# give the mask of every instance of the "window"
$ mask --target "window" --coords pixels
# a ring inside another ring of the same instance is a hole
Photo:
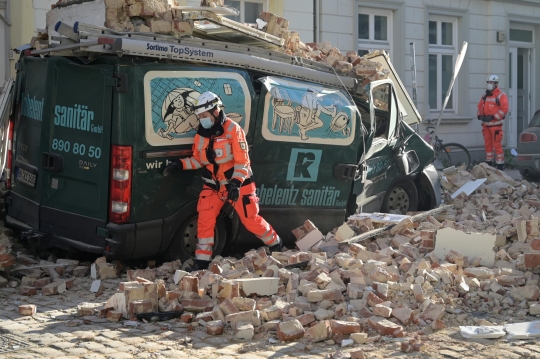
[[[429,44],[429,105],[431,111],[440,111],[444,102],[452,77],[454,64],[457,54],[457,18],[438,16],[430,16],[428,32]],[[445,110],[451,112],[457,112],[457,107],[456,103],[457,79]]]
[[[391,52],[391,41],[392,29],[391,25],[392,21],[392,11],[366,8],[360,8],[358,16],[358,53],[361,57],[371,51],[380,49],[385,50],[389,53]]]
[[[261,12],[266,11],[266,1],[264,0],[257,1],[257,0],[246,1],[242,0],[224,0],[224,5],[230,7],[234,8],[240,11],[239,16],[226,16],[235,21],[243,23],[255,23]]]

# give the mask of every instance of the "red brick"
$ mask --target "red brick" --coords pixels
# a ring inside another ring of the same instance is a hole
[[[199,281],[200,280],[196,277],[192,276],[187,276],[186,274],[181,280],[179,286],[179,290],[187,292],[198,293]]]
[[[192,312],[198,312],[211,311],[214,305],[214,304],[213,300],[209,299],[185,299],[180,302],[184,310]]]
[[[393,308],[391,315],[400,321],[403,325],[407,325],[411,323],[414,319],[414,315],[413,310],[407,307],[399,307],[397,308]]]
[[[383,302],[384,301],[373,292],[369,292],[367,297],[367,301],[368,305],[373,306],[380,304]]]
[[[306,337],[313,342],[317,342],[329,339],[332,335],[332,329],[329,321],[323,321],[309,328],[306,333]]]
[[[292,320],[285,322],[281,322],[278,326],[277,335],[280,341],[291,341],[302,338],[305,332],[303,327],[301,323],[297,320]]]
[[[305,326],[315,321],[315,317],[313,313],[311,311],[310,313],[306,313],[295,318],[303,325],[304,326]]]
[[[136,314],[150,313],[153,312],[152,303],[148,300],[135,300],[129,302],[128,313],[128,317],[131,318]]]
[[[107,313],[107,320],[113,322],[119,322],[122,316],[122,312],[120,311],[112,310]]]
[[[185,323],[191,323],[193,321],[194,315],[195,314],[189,313],[183,313],[180,318],[181,321]]]
[[[370,327],[380,332],[381,334],[386,335],[393,335],[393,333],[400,329],[402,330],[402,327],[388,320],[381,317],[372,317],[368,319],[368,323]]]
[[[532,250],[536,250],[536,251],[540,250],[540,238],[536,238],[531,241],[531,248]]]
[[[353,351],[348,353],[351,355],[351,359],[365,359],[365,356],[363,351],[361,350],[357,350],[359,351]]]
[[[20,305],[19,308],[19,313],[20,315],[31,316],[37,313],[37,309],[36,305],[29,304],[27,305]]]
[[[139,277],[146,279],[150,281],[155,281],[156,277],[156,273],[155,270],[151,269],[140,269],[138,270],[129,270],[127,271],[127,275],[128,281],[136,281],[136,278]]]
[[[534,269],[540,267],[540,253],[525,253],[524,258],[525,263],[525,267],[529,269]]]
[[[353,333],[357,333],[360,332],[361,328],[360,329],[360,324],[355,322],[350,322],[335,320],[331,320],[330,323],[332,331],[333,334],[342,335],[349,335]]]
[[[219,306],[220,308],[226,316],[227,315],[241,312],[238,309],[230,299],[225,299]],[[271,301],[270,304],[271,305],[272,305]]]
[[[206,329],[207,334],[212,335],[219,335],[223,334],[223,322],[220,320],[214,320],[216,321],[211,321],[207,322]]]
[[[21,286],[19,289],[19,294],[21,295],[28,296],[32,296],[36,294],[36,288],[28,286]]]

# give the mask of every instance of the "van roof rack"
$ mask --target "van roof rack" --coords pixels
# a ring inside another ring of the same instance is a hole
[[[117,32],[108,28],[82,23],[75,23],[72,30],[78,34],[78,40],[74,41],[67,37],[57,37],[61,44],[54,44],[50,47],[32,51],[32,55],[83,56],[92,53],[110,54],[120,56],[128,55],[188,62],[212,64],[248,69],[276,76],[282,76],[317,83],[328,86],[344,88],[362,94],[363,90],[360,85],[359,79],[343,74],[338,75],[331,66],[311,60],[290,55],[262,47],[239,44],[228,42],[202,39],[193,37],[177,38],[173,36],[150,33],[127,33]]]

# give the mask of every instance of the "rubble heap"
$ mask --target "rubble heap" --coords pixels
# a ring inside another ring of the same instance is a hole
[[[173,6],[178,6],[178,2],[173,0],[105,0],[103,10],[105,18],[105,23],[95,25],[103,26],[119,32],[130,32],[153,33],[181,36],[188,36],[192,35],[194,26],[193,21],[189,19],[183,19],[181,11],[174,8]],[[53,11],[61,11],[62,8],[69,6],[77,6],[86,2],[92,2],[96,0],[60,0],[53,7]]]
[[[539,249],[538,227],[534,214],[540,210],[537,186],[524,181],[509,185],[510,178],[500,171],[480,164],[469,173],[462,171],[445,171],[443,182],[449,196],[456,188],[480,175],[486,175],[488,179],[485,185],[469,198],[461,194],[454,202],[456,207],[444,213],[417,221],[405,215],[389,231],[354,244],[350,238],[388,224],[389,215],[354,216],[346,223],[325,236],[309,221],[293,231],[298,249],[269,255],[263,248],[250,251],[240,260],[216,257],[207,270],[188,273],[178,268],[179,262],[169,263],[157,269],[128,273],[128,282],[121,282],[118,291],[97,311],[112,321],[123,319],[136,320],[138,314],[159,312],[178,312],[178,325],[192,331],[197,326],[213,336],[229,332],[238,339],[247,340],[256,335],[273,334],[281,341],[305,340],[312,342],[340,343],[344,346],[377,341],[383,336],[408,339],[400,344],[404,352],[426,350],[428,346],[419,339],[418,333],[442,328],[449,323],[490,324],[485,320],[478,320],[468,316],[470,312],[479,311],[516,317],[540,314],[537,265],[523,258]],[[481,264],[490,257],[472,257],[467,247],[439,250],[449,240],[464,237],[472,251],[480,229],[492,241],[488,249],[493,259],[490,265]],[[525,228],[526,237],[519,237],[518,228]],[[486,218],[484,222],[478,211],[484,211]],[[164,278],[156,280],[156,272]]]
[[[289,30],[289,20],[268,12],[262,12],[257,20],[257,24],[244,24],[284,40],[284,46],[276,50],[289,55],[317,61],[333,67],[337,72],[362,79],[364,85],[370,82],[388,78],[389,72],[378,62],[369,59],[379,55],[378,51],[360,58],[355,51],[350,51],[345,54],[328,42],[314,43],[303,43],[298,32]],[[194,22],[197,18],[197,13],[191,13],[188,17],[179,9],[174,7],[179,5],[175,0],[105,0],[101,15],[97,15],[84,21],[94,21],[93,18],[105,18],[105,23],[94,24],[104,26],[116,31],[123,32],[153,33],[171,35],[178,37],[192,36],[194,28]],[[52,11],[59,11],[68,6],[78,6],[95,0],[59,0]],[[223,0],[201,0],[201,6],[212,8],[225,6]],[[206,15],[214,19],[219,23],[222,16],[207,11]],[[36,39],[33,42],[37,48],[47,47]],[[55,26],[53,23],[49,23],[49,27]]]

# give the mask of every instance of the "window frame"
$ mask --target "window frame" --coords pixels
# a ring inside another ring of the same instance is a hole
[[[430,92],[429,69],[429,58],[432,54],[437,56],[437,79],[442,79],[442,55],[452,55],[452,72],[458,53],[458,17],[430,14],[428,19],[427,30],[428,56],[428,93]],[[447,89],[443,89],[442,82],[442,80],[437,82],[437,107],[432,109],[429,99],[427,100],[430,113],[440,112],[444,101],[442,95]],[[458,113],[458,79],[456,78],[452,91],[452,95],[451,102],[452,108],[448,108],[448,103],[444,113]],[[442,45],[442,22],[448,23],[452,23],[452,45]],[[429,22],[436,22],[437,30],[437,44],[433,44],[429,43]]]
[[[385,50],[391,57],[392,53],[393,33],[393,15],[394,11],[389,9],[385,9],[366,7],[359,7],[356,16],[358,20],[358,15],[369,15],[369,39],[359,39],[358,27],[359,25],[357,22],[356,31],[357,47],[357,52],[362,50],[371,52],[375,50]],[[387,17],[387,40],[374,40],[375,30],[375,16],[383,16]]]
[[[263,4],[263,10],[261,11],[268,11],[269,7],[269,0],[231,0],[234,1],[239,1],[240,3],[240,10],[239,8],[240,13],[238,22],[242,23],[246,23],[245,18],[245,4],[246,2]]]

